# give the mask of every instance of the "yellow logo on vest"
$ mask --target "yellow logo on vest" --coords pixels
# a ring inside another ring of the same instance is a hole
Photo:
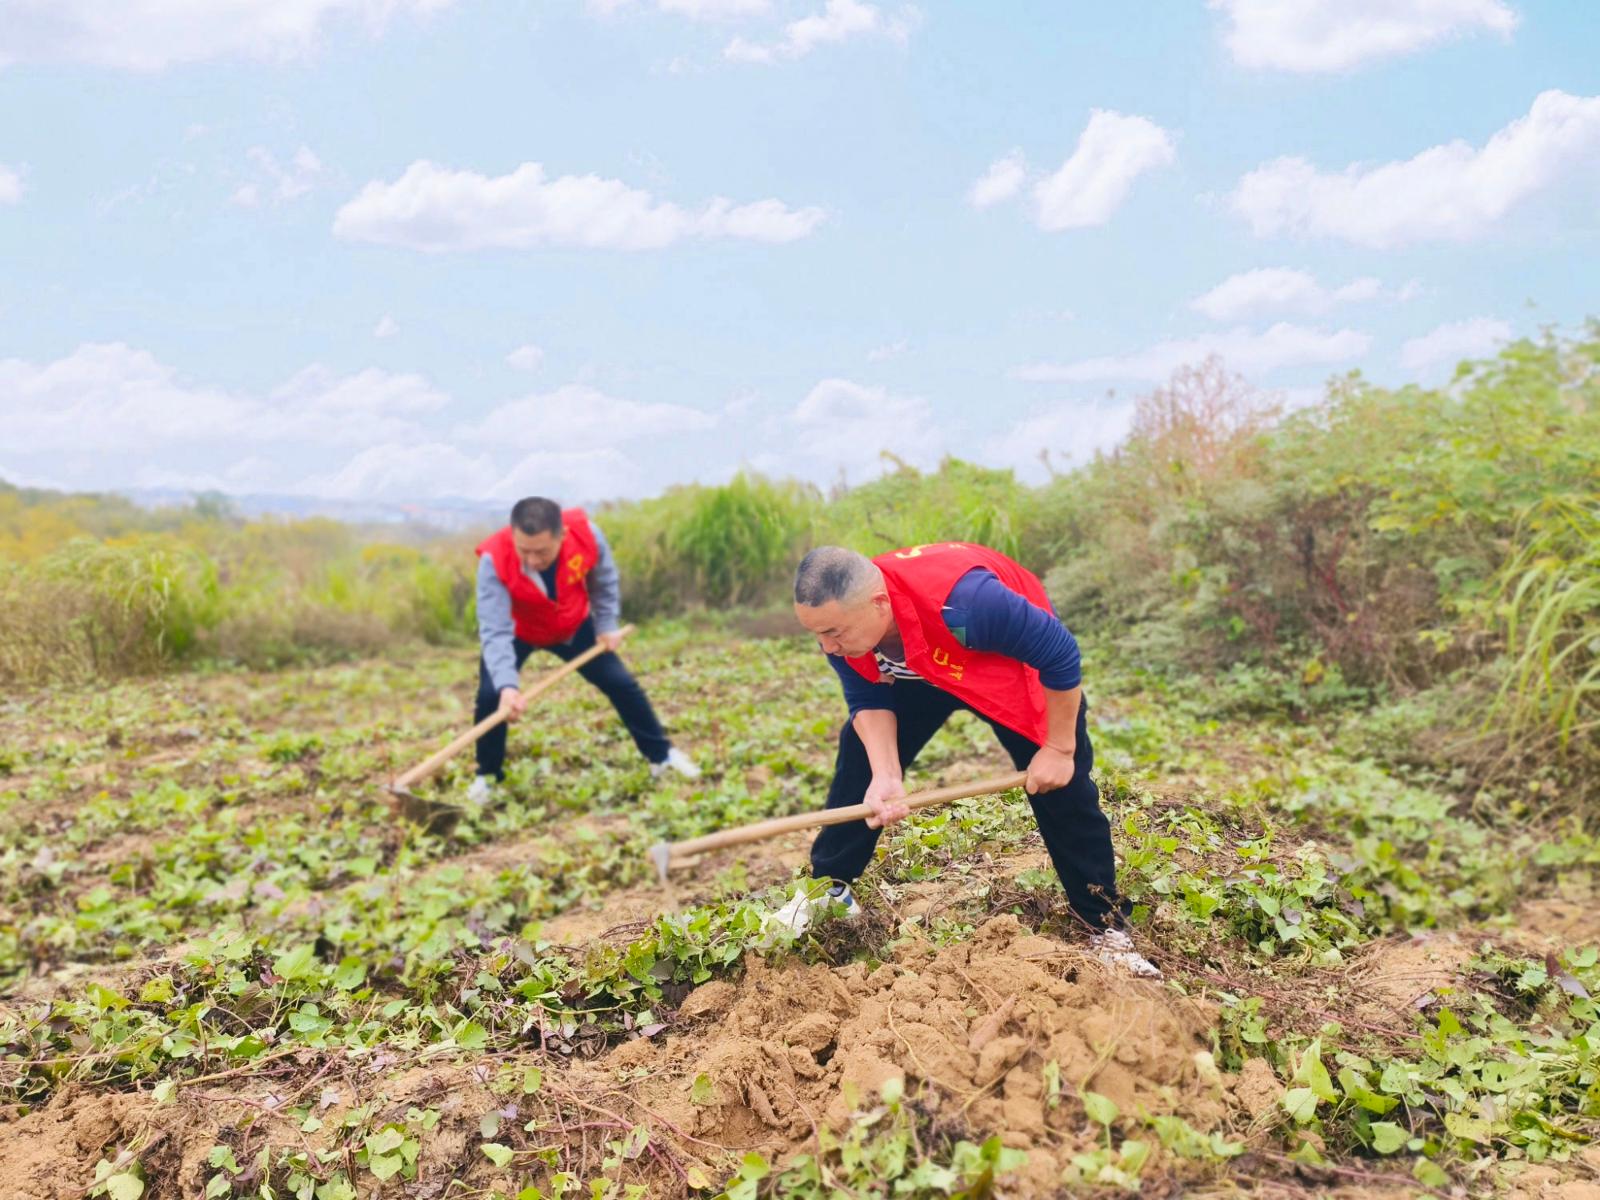
[[[568,573],[565,582],[569,584],[576,584],[584,578],[586,560],[584,554],[580,553],[572,554],[567,563],[567,569]]]
[[[920,557],[924,551],[936,550],[950,546],[954,547],[956,543],[932,543],[928,544],[921,544],[910,547],[905,550],[895,552],[894,557],[901,559],[911,559]]]
[[[931,658],[935,665],[943,668],[953,681],[960,681],[964,673],[964,663],[958,658],[953,658],[950,652],[944,648],[936,647],[932,650]]]

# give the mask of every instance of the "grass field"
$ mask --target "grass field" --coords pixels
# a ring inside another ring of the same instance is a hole
[[[1600,848],[1545,790],[1487,812],[1457,781],[1383,767],[1359,727],[1218,718],[1203,687],[1173,691],[1088,653],[1092,738],[1140,946],[1166,970],[1165,984],[1107,975],[1083,950],[1020,796],[963,801],[893,831],[863,884],[864,920],[826,924],[796,945],[763,945],[759,917],[807,861],[803,835],[708,858],[661,889],[644,854],[650,843],[821,806],[842,706],[832,674],[801,638],[698,637],[672,625],[641,634],[626,651],[676,738],[709,769],[700,783],[654,783],[600,696],[573,679],[514,729],[505,798],[436,837],[400,822],[384,800],[384,782],[471,722],[472,651],[420,649],[412,657],[264,674],[191,673],[77,689],[15,690],[0,708],[0,1193],[21,1197],[485,1197],[1054,1195],[1061,1189],[1270,1195],[1489,1194],[1576,1200],[1600,1193]],[[986,728],[960,717],[931,746],[907,783],[928,787],[1009,767]],[[466,756],[435,784],[441,797],[465,789]]]

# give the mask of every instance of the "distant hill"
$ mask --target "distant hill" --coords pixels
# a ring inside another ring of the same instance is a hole
[[[297,519],[323,517],[354,526],[397,525],[448,532],[500,525],[513,497],[500,504],[457,498],[430,499],[416,502],[342,500],[301,495],[268,493],[230,494],[171,488],[140,488],[112,489],[98,493],[65,491],[0,477],[0,497],[9,496],[23,507],[69,507],[90,532],[103,535],[150,524],[141,514],[158,514],[164,510],[202,509],[246,519],[274,516]]]
[[[513,497],[502,503],[447,498],[413,502],[339,500],[300,495],[261,493],[257,494],[228,494],[220,498],[240,517],[251,518],[274,515],[298,518],[324,517],[355,525],[388,524],[420,525],[448,531],[502,524]],[[146,509],[190,506],[207,494],[177,489],[146,488],[142,489],[120,489],[115,493]]]

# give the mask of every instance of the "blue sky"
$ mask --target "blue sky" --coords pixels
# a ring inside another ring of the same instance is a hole
[[[885,447],[924,465],[949,452],[1038,476],[1037,451],[1075,462],[1116,441],[1133,397],[1209,351],[1293,401],[1352,367],[1382,381],[1446,379],[1456,357],[1590,315],[1600,235],[1600,21],[1589,4],[1492,0],[1165,0],[1157,5],[868,3],[864,0],[162,0],[0,0],[0,478],[72,488],[179,487],[400,502],[455,495],[489,502],[537,491],[575,500],[651,494],[674,482],[722,479],[743,466],[825,482],[871,476]]]

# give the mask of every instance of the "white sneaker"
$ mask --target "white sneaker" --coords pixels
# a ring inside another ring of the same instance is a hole
[[[1123,969],[1137,977],[1156,979],[1162,978],[1161,971],[1138,952],[1132,940],[1124,930],[1111,929],[1090,937],[1090,945],[1097,958],[1105,964]]]
[[[481,807],[487,804],[493,797],[497,781],[494,776],[484,775],[477,775],[469,787],[466,794],[467,799],[471,804]]]
[[[658,778],[670,770],[675,772],[690,780],[698,779],[701,773],[699,768],[689,757],[676,747],[669,748],[668,757],[663,762],[651,764],[650,770],[652,777]]]
[[[860,915],[860,908],[847,884],[839,883],[828,885],[815,880],[802,883],[793,896],[783,907],[767,915],[762,921],[763,929],[769,932],[786,932],[795,937],[808,928],[819,914],[826,912],[829,906],[837,903],[845,906],[844,918],[853,920]]]

